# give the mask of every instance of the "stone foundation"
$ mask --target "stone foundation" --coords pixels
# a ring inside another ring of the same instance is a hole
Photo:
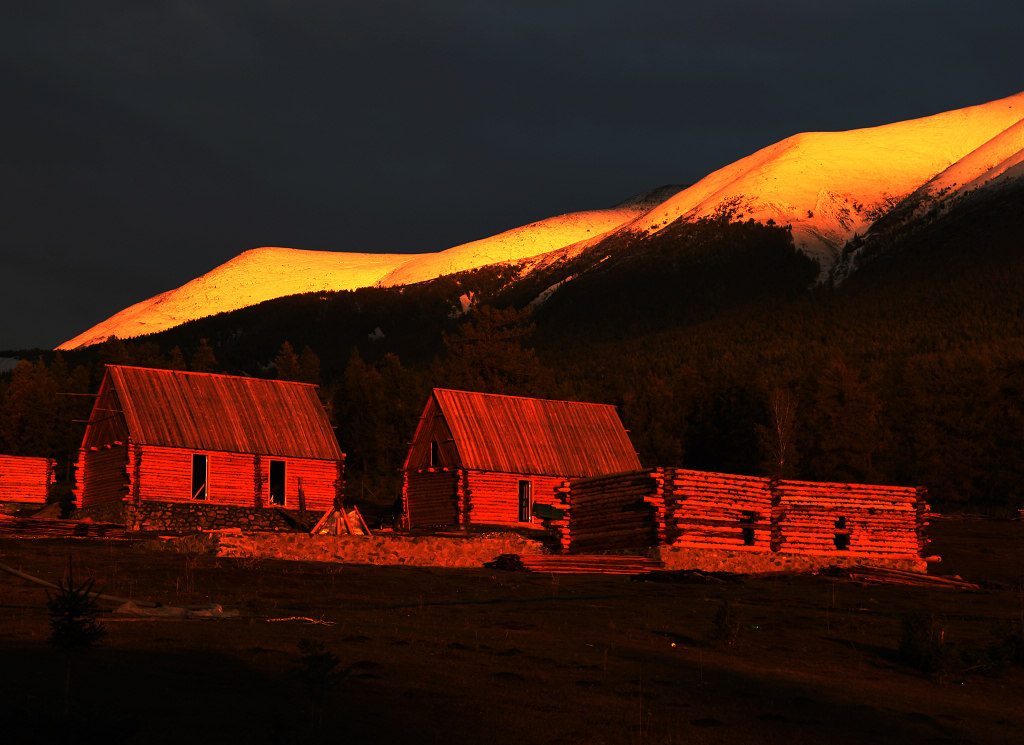
[[[389,534],[376,534],[372,536],[333,536],[298,534],[252,534],[229,530],[215,533],[218,543],[217,554],[221,556],[250,559],[277,559],[303,561],[318,561],[355,564],[424,566],[459,568],[478,568],[502,554],[537,554],[545,551],[540,541],[513,534],[482,535],[464,538],[458,537],[412,536]]]
[[[28,502],[6,501],[0,503],[0,514],[11,515],[16,515],[23,512],[28,512],[34,510],[38,510],[45,506],[37,502]]]
[[[149,501],[143,501],[139,504],[116,503],[78,510],[73,517],[124,524],[127,530],[135,532],[186,533],[233,528],[240,528],[247,531],[274,532],[293,532],[301,529],[296,523],[304,523],[312,527],[323,514],[318,511],[307,511],[304,520],[297,510],[284,510],[291,520],[275,508],[250,508],[201,502],[180,503]]]

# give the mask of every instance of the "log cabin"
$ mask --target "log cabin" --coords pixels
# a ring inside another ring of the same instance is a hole
[[[28,505],[42,505],[46,503],[55,482],[55,460],[43,457],[0,455],[0,504],[16,508]]]
[[[641,464],[614,406],[439,389],[434,389],[421,416],[403,468],[403,525],[411,528],[448,526],[468,529],[471,524],[536,527],[560,518],[558,489],[567,479],[638,470]]]
[[[345,461],[314,385],[216,374],[108,365],[85,432],[76,467],[75,503],[81,510],[122,511],[124,521],[132,530],[186,530],[234,527],[271,530],[288,528],[309,512],[312,519],[342,503]]]

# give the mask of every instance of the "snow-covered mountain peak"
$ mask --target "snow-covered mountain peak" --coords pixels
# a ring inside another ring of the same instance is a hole
[[[856,233],[863,233],[871,223],[929,180],[1017,125],[1024,117],[1024,92],[998,101],[918,119],[875,127],[838,132],[813,132],[797,134],[754,153],[711,174],[649,212],[629,228],[636,231],[655,232],[677,219],[691,220],[728,213],[735,219],[749,219],[791,226],[797,247],[819,260],[825,272],[844,243]]]

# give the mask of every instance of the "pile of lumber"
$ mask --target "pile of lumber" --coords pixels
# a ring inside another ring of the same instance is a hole
[[[665,476],[662,469],[650,471],[638,471],[579,479],[570,481],[568,533],[568,546],[571,553],[582,553],[598,551],[629,550],[654,547],[666,540],[666,517],[664,491]]]
[[[815,553],[843,551],[856,556],[876,557],[919,556],[924,549],[928,514],[923,490],[906,487],[788,481],[773,482],[775,538],[775,550],[787,552]]]
[[[120,524],[70,520],[56,520],[32,518],[18,518],[0,514],[0,534],[7,537],[28,538],[89,537],[127,538],[125,526]]]
[[[326,512],[316,525],[310,532],[313,535],[339,535],[371,536],[371,532],[356,505],[349,509],[343,507]]]
[[[951,589],[978,590],[979,585],[966,581],[959,577],[953,577],[930,575],[918,572],[859,565],[852,567],[841,567],[831,566],[819,573],[829,576],[845,578],[866,583],[875,583],[894,584]]]
[[[670,535],[669,544],[680,546],[701,546],[732,549],[747,546],[766,551],[770,549],[772,528],[771,524],[772,498],[769,479],[765,478],[679,469],[669,469],[666,478],[666,503],[669,514]]]
[[[531,555],[503,554],[491,562],[485,563],[486,567],[514,571],[567,574],[602,574],[629,575],[644,574],[662,569],[663,565],[660,561],[644,557],[634,556],[602,555],[553,555],[537,554]]]

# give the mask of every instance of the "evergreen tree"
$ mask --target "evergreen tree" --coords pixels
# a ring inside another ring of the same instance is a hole
[[[534,350],[523,345],[534,332],[529,309],[518,310],[513,307],[498,309],[487,306],[477,306],[459,327],[457,333],[442,335],[446,354],[434,371],[438,386],[477,392],[517,395],[544,396],[553,388],[553,380],[550,374],[542,365]]]
[[[199,344],[196,348],[191,359],[190,366],[190,370],[196,372],[217,372],[220,367],[213,350],[206,338],[201,338]]]
[[[169,351],[166,367],[171,370],[187,370],[187,365],[184,355],[180,347],[176,345]]]
[[[4,452],[15,455],[52,457],[60,436],[57,429],[58,415],[56,386],[44,361],[35,363],[21,361],[12,373],[6,396],[4,428],[0,433]]]
[[[836,355],[822,377],[816,400],[817,425],[814,432],[813,445],[809,450],[814,455],[812,468],[817,479],[846,482],[877,483],[880,476],[874,465],[874,454],[880,449],[887,438],[880,416],[881,408],[878,398],[856,370],[850,366],[842,355]]]
[[[274,364],[278,380],[293,381],[297,381],[301,379],[301,371],[299,359],[289,341],[284,341],[274,359]]]
[[[310,347],[306,345],[299,356],[299,374],[298,381],[319,385],[321,382],[321,366],[320,359]]]

